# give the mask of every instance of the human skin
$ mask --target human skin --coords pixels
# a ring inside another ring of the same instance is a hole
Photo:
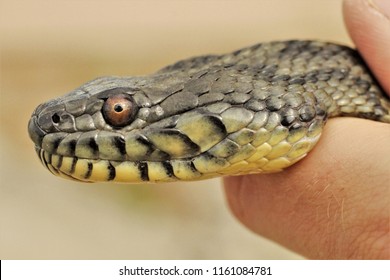
[[[224,178],[225,189],[228,203],[236,217],[251,230],[288,248],[308,258],[315,259],[390,259],[390,125],[362,119],[348,118],[336,118],[329,120],[316,147],[300,162],[280,173],[231,177]],[[384,89],[390,93],[390,0],[346,0],[343,4],[345,22],[352,39]]]

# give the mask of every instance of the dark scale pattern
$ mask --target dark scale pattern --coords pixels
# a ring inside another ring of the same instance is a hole
[[[143,181],[149,181],[148,168],[148,164],[145,162],[140,162],[138,163],[138,167],[140,174],[140,176]]]
[[[68,141],[67,145],[68,149],[68,151],[67,155],[74,156],[76,144],[77,143],[76,139],[71,139],[73,140]]]
[[[300,120],[303,122],[309,122],[315,118],[316,114],[315,108],[313,106],[305,105],[298,111]]]
[[[58,134],[59,133],[51,135],[54,136],[50,141],[45,141],[45,144],[48,143],[45,147],[46,151],[53,153],[56,153],[58,147],[61,142],[65,138],[67,134]]]
[[[93,154],[97,156],[99,153],[99,148],[96,142],[95,138],[89,138],[89,140],[88,144],[91,149],[92,149],[93,153]]]
[[[69,171],[70,174],[73,174],[75,171],[76,166],[78,159],[77,157],[73,157],[72,163],[71,165],[71,169]]]
[[[174,175],[173,167],[172,166],[170,162],[168,161],[163,161],[162,164],[168,177],[173,177]]]
[[[88,162],[88,168],[86,174],[85,173],[84,179],[89,179],[92,173],[93,169],[93,164],[90,162]]]
[[[281,124],[286,127],[290,126],[292,124],[296,121],[297,117],[297,111],[291,108],[285,108],[285,109],[281,111]]]
[[[116,171],[114,166],[110,163],[109,163],[107,167],[108,169],[108,176],[107,181],[111,181],[114,180],[114,179],[116,175]]]
[[[285,105],[285,101],[279,97],[272,96],[266,99],[266,106],[268,110],[272,112],[274,111],[278,111]]]
[[[125,156],[126,154],[125,139],[123,137],[117,136],[119,137],[114,137],[113,140],[113,145],[116,147],[120,154]]]
[[[60,168],[61,168],[63,160],[63,156],[59,156],[59,159],[57,165],[55,167],[59,169]]]

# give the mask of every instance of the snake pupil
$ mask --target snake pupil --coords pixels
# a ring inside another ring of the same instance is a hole
[[[123,107],[119,104],[116,104],[114,107],[115,112],[119,113],[123,111]]]

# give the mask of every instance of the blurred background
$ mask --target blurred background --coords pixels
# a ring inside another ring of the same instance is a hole
[[[228,52],[263,41],[291,39],[317,39],[351,44],[343,25],[340,0],[172,1],[15,0],[0,0],[0,38],[1,42],[0,103],[1,132],[0,143],[0,259],[298,259],[302,257],[250,232],[234,218],[227,206],[220,180],[211,180],[195,183],[150,185],[81,184],[52,176],[39,162],[27,133],[27,122],[34,108],[43,101],[61,95],[98,76],[111,75],[145,75],[177,60],[197,55]]]

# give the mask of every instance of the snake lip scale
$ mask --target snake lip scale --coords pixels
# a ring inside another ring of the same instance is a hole
[[[390,124],[390,102],[356,50],[338,44],[316,41],[291,40],[261,43],[226,54],[201,56],[183,60],[168,66],[151,75],[130,77],[101,77],[87,83],[67,94],[39,105],[32,114],[28,127],[30,137],[34,143],[36,151],[43,165],[54,174],[65,178],[86,182],[112,182],[133,183],[201,180],[220,176],[281,171],[305,157],[318,141],[327,118],[344,116],[365,118]]]

